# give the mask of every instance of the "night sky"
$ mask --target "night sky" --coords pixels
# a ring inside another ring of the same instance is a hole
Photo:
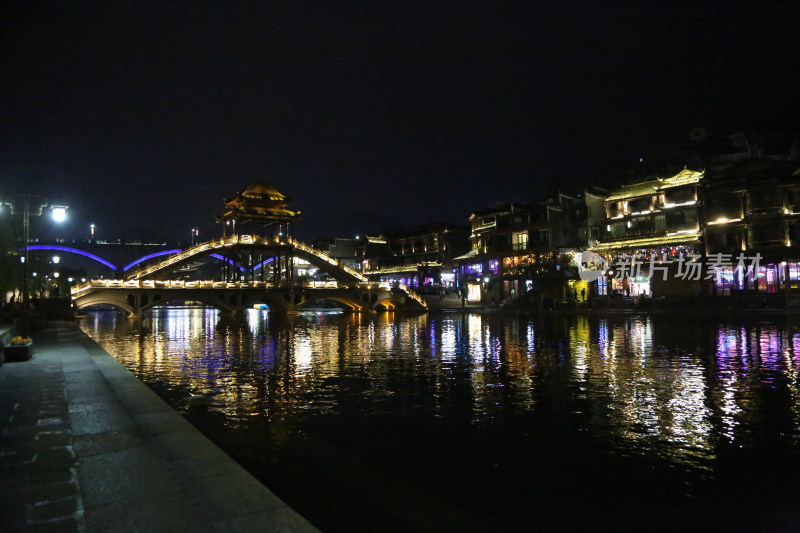
[[[694,126],[734,131],[763,116],[797,115],[800,15],[799,2],[343,2],[61,2],[5,1],[0,9],[0,40],[3,58],[0,85],[0,193],[31,191],[70,205],[70,221],[61,236],[86,237],[90,222],[98,226],[98,237],[187,240],[191,227],[200,227],[205,238],[218,235],[214,216],[222,212],[222,199],[261,178],[293,198],[291,206],[304,212],[295,227],[298,237],[349,236],[432,222],[465,222],[471,212],[500,202],[536,200],[555,188],[590,183],[597,168],[611,161],[634,162],[682,142]]]

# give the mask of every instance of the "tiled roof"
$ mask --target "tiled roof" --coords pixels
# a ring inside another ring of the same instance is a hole
[[[699,241],[702,234],[701,230],[690,233],[684,233],[654,237],[613,241],[599,243],[595,246],[590,248],[591,251],[607,251],[617,249],[646,248],[667,245],[686,244]]]
[[[649,181],[627,185],[623,185],[620,189],[611,192],[605,201],[614,201],[656,194],[658,191],[690,184],[697,183],[704,177],[704,171],[694,171],[685,169],[674,176],[667,178],[658,178]]]

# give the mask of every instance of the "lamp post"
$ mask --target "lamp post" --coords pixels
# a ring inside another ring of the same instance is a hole
[[[44,198],[38,195],[27,193],[22,194],[13,195],[12,199],[5,202],[11,207],[11,213],[14,214],[16,209],[22,208],[23,226],[23,237],[24,253],[21,259],[24,265],[23,280],[23,311],[27,313],[29,306],[28,275],[29,265],[30,216],[41,216],[43,209],[49,206],[51,210],[51,215],[56,222],[63,222],[66,218],[66,211],[69,206],[51,204]]]

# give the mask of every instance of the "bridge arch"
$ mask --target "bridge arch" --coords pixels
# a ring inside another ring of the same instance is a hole
[[[116,271],[117,267],[108,261],[96,255],[79,249],[56,245],[28,245],[28,251],[46,250],[50,250],[76,254],[89,258],[102,264]],[[24,247],[19,249],[19,251],[25,251]]]
[[[298,305],[298,309],[301,310],[305,308],[310,307],[313,303],[321,300],[334,302],[342,305],[348,310],[356,312],[364,310],[364,306],[353,299],[337,296],[323,296],[325,297],[314,298],[310,298]]]
[[[123,267],[123,271],[126,271],[135,266],[143,262],[156,257],[175,254],[181,252],[181,249],[175,249],[171,250],[166,250],[157,252],[143,256],[128,264]]]
[[[133,307],[124,302],[117,299],[108,299],[100,297],[102,298],[86,299],[75,303],[76,309],[83,310],[96,305],[110,305],[125,312],[129,315],[135,315],[136,313]]]
[[[198,302],[206,306],[215,308],[222,312],[231,313],[236,313],[239,309],[239,308],[222,299],[208,298],[203,297],[199,298],[193,297],[189,300],[178,298],[167,298],[151,301],[147,304],[140,307],[139,312],[142,313],[157,307],[164,307],[179,302],[185,302],[187,301]]]
[[[213,253],[209,254],[208,253],[208,257],[211,257],[225,262],[232,266],[235,266],[235,262],[219,254]],[[247,270],[243,267],[239,266],[239,271],[244,272]]]

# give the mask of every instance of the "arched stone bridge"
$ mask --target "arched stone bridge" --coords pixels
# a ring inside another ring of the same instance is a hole
[[[297,313],[320,299],[336,302],[355,312],[385,310],[409,310],[424,311],[427,307],[423,300],[403,288],[388,288],[369,283],[341,286],[335,283],[275,284],[264,282],[161,281],[145,280],[128,281],[120,280],[93,280],[88,283],[72,288],[72,299],[78,309],[100,304],[111,305],[126,311],[133,317],[141,317],[142,313],[155,306],[176,302],[199,302],[228,312],[239,313],[258,304],[266,304],[271,310],[291,314]]]
[[[93,280],[73,287],[71,293],[73,301],[78,309],[100,304],[113,305],[136,317],[152,307],[172,302],[200,302],[226,311],[240,312],[257,304],[267,304],[270,309],[287,313],[295,313],[321,299],[339,303],[344,307],[356,311],[401,309],[408,310],[427,310],[427,305],[423,300],[403,287],[392,288],[369,282],[360,273],[345,266],[321,252],[296,241],[244,235],[210,241],[170,256],[164,260],[144,267],[130,274],[123,280]],[[226,256],[240,257],[245,254],[251,264],[253,255],[281,258],[299,257],[318,267],[330,276],[330,280],[301,283],[285,279],[274,279],[270,281],[256,281],[253,274],[255,267],[240,270],[245,274],[237,273],[236,281],[193,281],[156,279],[189,262],[208,256],[219,256],[220,252],[230,264]],[[248,271],[251,279],[246,279]]]

